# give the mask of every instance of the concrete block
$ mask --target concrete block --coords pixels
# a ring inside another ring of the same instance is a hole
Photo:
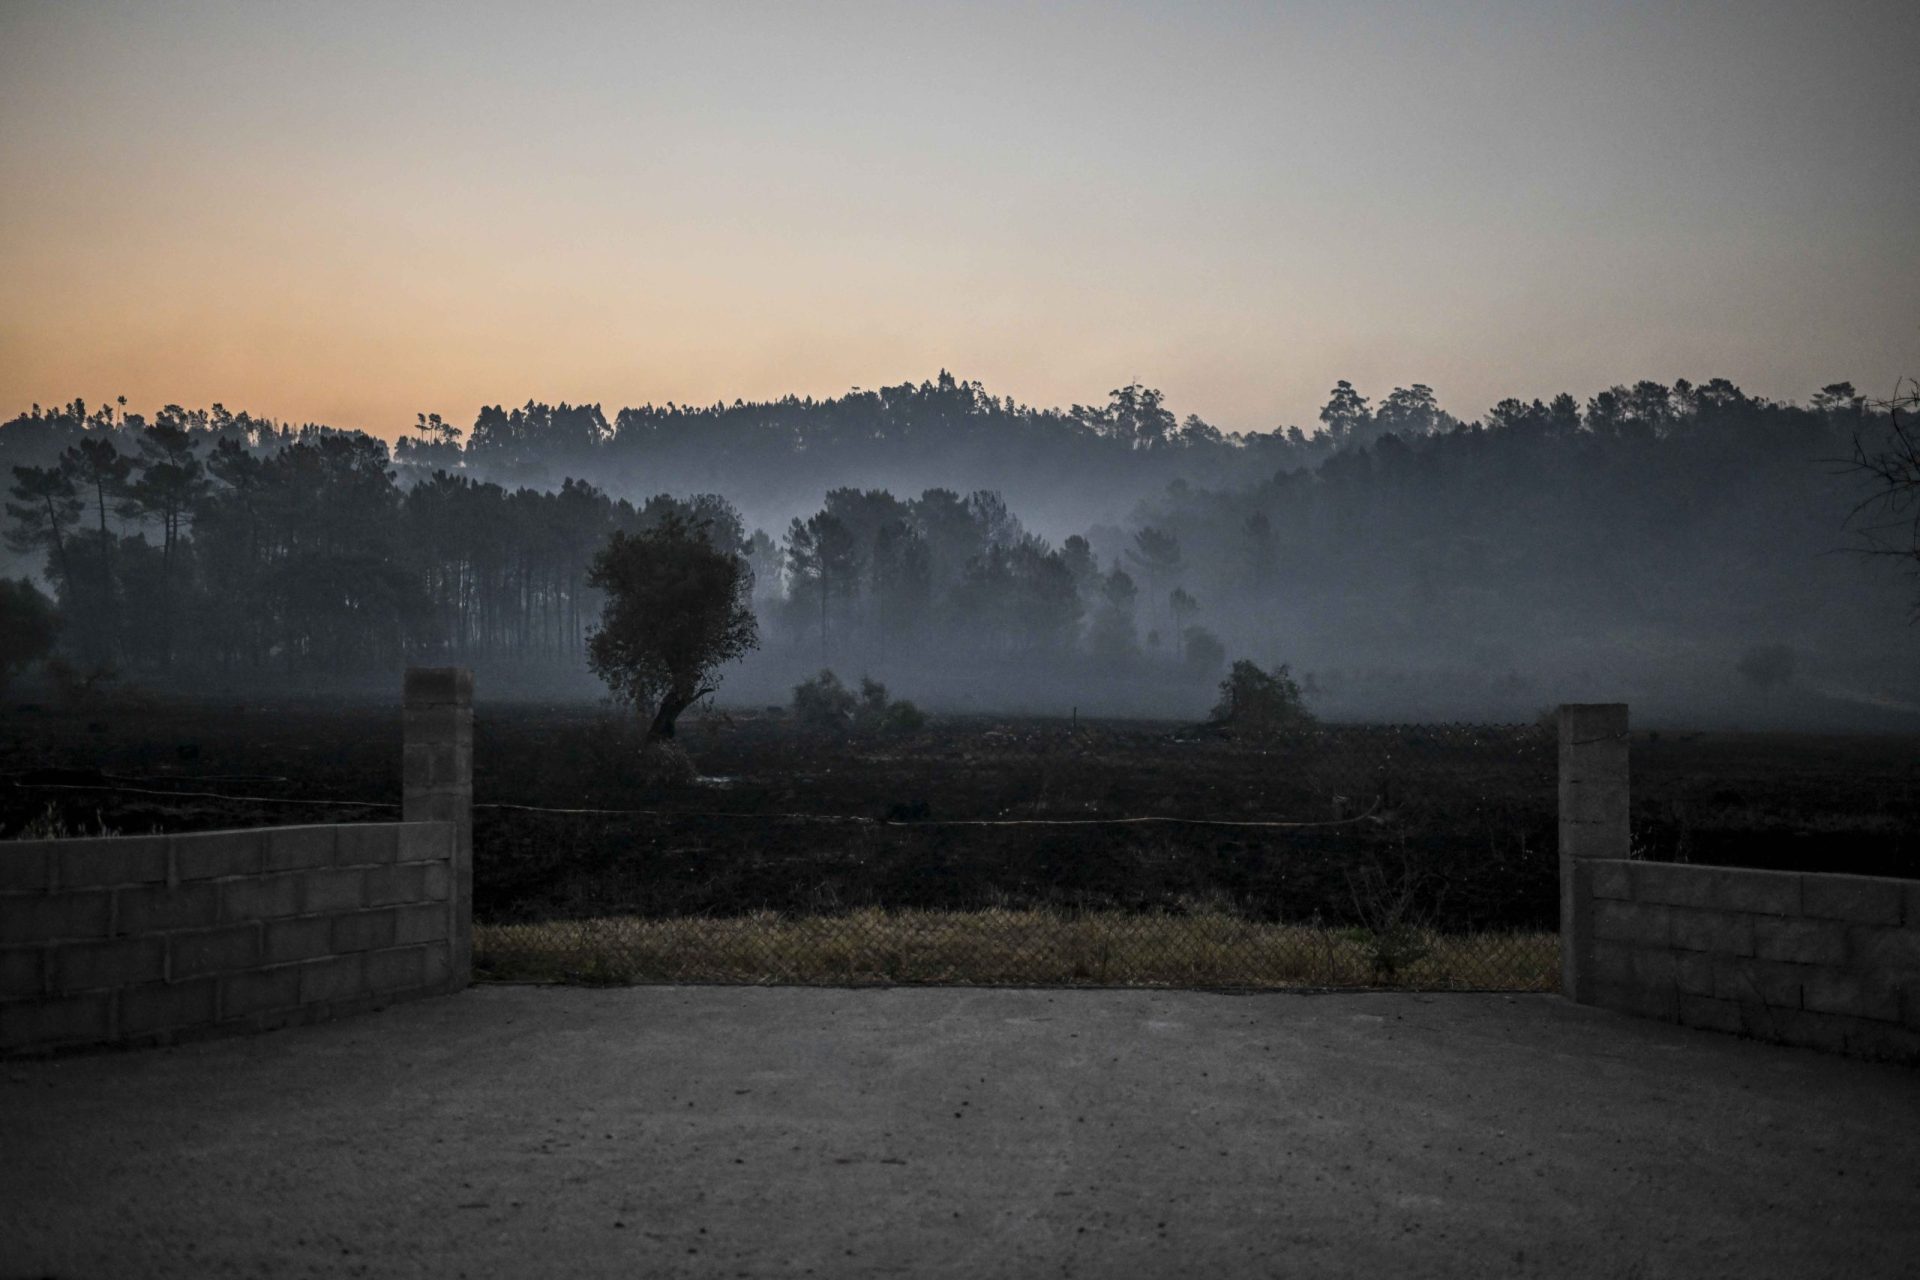
[[[1848,1031],[1858,1023],[1856,1019],[1802,1010],[1780,1010],[1773,1014],[1771,1037],[1779,1042],[1836,1053],[1846,1053]]]
[[[1856,1056],[1877,1060],[1897,1062],[1910,1065],[1920,1064],[1920,1033],[1904,1026],[1886,1023],[1861,1021],[1846,1030],[1846,1051]]]
[[[309,961],[301,966],[300,998],[301,1004],[331,1003],[351,998],[364,992],[364,953]]]
[[[1714,976],[1712,995],[1716,998],[1773,1008],[1794,1010],[1802,1006],[1800,981],[1809,971],[1804,966],[1712,953],[1701,953],[1711,956]]]
[[[474,683],[471,669],[455,667],[430,668],[415,667],[406,671],[404,682],[404,705],[411,708],[439,705],[470,706],[473,698]]]
[[[332,949],[335,954],[363,951],[395,945],[397,911],[385,909],[340,915],[333,918]]]
[[[1564,820],[1559,823],[1559,851],[1562,856],[1580,859],[1625,860],[1630,852],[1630,830],[1626,822],[1607,822],[1599,823]]]
[[[302,873],[302,912],[307,913],[337,912],[356,910],[364,905],[365,870],[357,868],[307,871]]]
[[[1683,994],[1712,997],[1716,995],[1720,958],[1710,952],[1686,951],[1672,951],[1671,955],[1673,962],[1675,984]]]
[[[421,897],[425,900],[435,902],[447,902],[454,891],[452,872],[449,863],[425,864],[425,872],[422,879]]]
[[[283,965],[276,967],[230,975],[219,979],[219,1006],[222,1020],[249,1017],[276,1010],[293,1008],[300,1003],[301,969],[299,965]]]
[[[57,841],[0,841],[0,891],[23,890],[45,891],[54,888],[50,879],[51,860]]]
[[[443,903],[428,903],[397,908],[394,914],[396,923],[394,941],[397,946],[445,940],[448,934],[448,909]]]
[[[1635,948],[1632,957],[1632,979],[1644,988],[1677,987],[1676,959],[1674,951],[1665,949]]]
[[[230,923],[287,917],[299,914],[301,881],[297,872],[224,881],[218,886],[221,900],[220,916],[222,921]]]
[[[15,1051],[106,1041],[111,1029],[113,996],[108,992],[88,995],[0,1002],[0,1051]]]
[[[1784,1008],[1742,1001],[1733,1002],[1740,1013],[1742,1034],[1770,1042],[1780,1042],[1782,1038],[1778,1024],[1780,1017],[1798,1016],[1801,1011],[1796,1008]]]
[[[326,1019],[348,1018],[382,1010],[397,1002],[395,994],[383,992],[369,992],[358,996],[350,997],[324,1005]]]
[[[1902,1024],[1911,1029],[1920,1030],[1920,981],[1909,979],[1902,982]]]
[[[325,1005],[311,1006],[296,1005],[290,1008],[279,1008],[243,1017],[235,1021],[236,1028],[255,1033],[283,1029],[289,1027],[310,1024],[318,1020],[316,1012],[325,1010]]]
[[[1910,928],[1920,928],[1920,881],[1912,881],[1905,884],[1903,923]]]
[[[257,924],[242,924],[210,930],[172,935],[168,940],[170,951],[168,975],[175,981],[210,974],[231,972],[251,967],[260,963],[261,927]]]
[[[1623,770],[1618,776],[1569,779],[1560,794],[1560,815],[1562,820],[1580,823],[1626,823],[1630,804],[1628,782]]]
[[[0,947],[0,1001],[40,997],[46,993],[47,961],[53,949],[45,947]],[[430,908],[439,911],[444,917],[444,908]]]
[[[335,864],[341,866],[394,863],[399,851],[399,825],[381,822],[380,824],[343,824],[336,829]]]
[[[0,938],[11,944],[64,939],[97,939],[108,937],[113,893],[106,891],[83,891],[71,893],[0,896]]]
[[[408,795],[424,792],[471,794],[472,758],[470,741],[409,740],[403,749],[402,766],[404,792]]]
[[[1589,961],[1591,981],[1604,983],[1627,984],[1634,982],[1634,958],[1639,949],[1628,943],[1597,939],[1589,947]]]
[[[152,984],[124,989],[119,993],[121,1034],[129,1037],[209,1023],[215,1020],[217,992],[215,979],[204,978],[189,982]]]
[[[204,882],[170,887],[157,886],[119,889],[115,896],[116,932],[125,935],[135,935],[181,928],[205,927],[217,923],[220,886]]]
[[[1740,1005],[1736,1002],[1682,993],[1678,1000],[1678,1021],[1689,1026],[1736,1034],[1744,1032],[1746,1028]]]
[[[1664,947],[1669,946],[1672,909],[1664,906],[1601,900],[1593,903],[1593,930],[1596,939],[1625,942],[1643,946]]]
[[[451,971],[449,949],[445,944],[427,947],[423,982],[429,986],[443,989],[451,980]]]
[[[220,831],[171,836],[173,863],[176,877],[180,882],[240,875],[259,875],[262,869],[263,836],[260,831]]]
[[[1631,864],[1635,900],[1715,910],[1787,916],[1798,914],[1800,901],[1800,878],[1798,874],[1700,866],[1643,862]]]
[[[423,901],[426,897],[424,887],[429,864],[402,864],[368,869],[366,883],[366,902],[370,907]]]
[[[52,956],[55,989],[61,993],[126,986],[162,980],[166,975],[166,946],[162,939],[155,937],[133,937],[98,943],[70,944],[54,949]]]
[[[276,964],[328,955],[332,944],[332,919],[323,915],[298,919],[269,921],[262,926],[262,962],[268,964]]]
[[[1902,921],[1906,885],[1901,881],[1881,878],[1824,874],[1809,874],[1803,877],[1802,906],[1804,915],[1867,924],[1896,925]]]
[[[1673,946],[1680,949],[1715,952],[1728,955],[1749,956],[1754,955],[1754,917],[1740,913],[1675,907],[1671,909],[1671,937]]]
[[[404,862],[445,862],[451,858],[453,828],[451,823],[439,822],[414,822],[401,825],[399,859]]]
[[[75,839],[52,842],[56,850],[54,873],[58,887],[62,889],[98,888],[124,885],[165,883],[168,879],[168,836],[110,837],[94,839]]]
[[[1756,917],[1754,921],[1754,955],[1764,959],[1812,965],[1845,965],[1848,955],[1847,926],[1837,921]]]
[[[455,748],[472,743],[472,718],[470,709],[443,705],[412,707],[403,710],[403,747],[431,746],[437,748]]]
[[[370,952],[366,958],[366,978],[369,988],[376,994],[417,988],[426,982],[427,958],[430,949],[427,945]]]
[[[335,859],[336,828],[331,825],[310,825],[269,829],[266,833],[265,871],[289,871],[331,866]]]
[[[1901,1020],[1901,998],[1897,984],[1881,976],[1858,972],[1822,969],[1808,971],[1801,981],[1803,1008],[1813,1012],[1896,1022]]]
[[[1878,973],[1903,973],[1920,974],[1920,929],[1905,927],[1894,928],[1865,925],[1844,926],[1848,941],[1848,952],[1852,967]]]
[[[1632,863],[1626,861],[1593,859],[1584,861],[1584,868],[1589,876],[1590,891],[1594,897],[1615,900],[1631,900],[1634,896],[1631,874]]]
[[[1601,704],[1563,704],[1558,709],[1557,722],[1560,757],[1564,765],[1571,757],[1576,760],[1597,760],[1609,763],[1617,760],[1623,768],[1626,760],[1628,724],[1628,707],[1622,703]]]
[[[1598,982],[1594,984],[1592,1004],[1636,1016],[1656,1018],[1672,1022],[1678,1019],[1678,990],[1671,986],[1648,988],[1635,983]]]

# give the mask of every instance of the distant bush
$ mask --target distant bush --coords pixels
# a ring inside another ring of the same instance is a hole
[[[865,732],[912,732],[924,727],[926,717],[910,700],[890,699],[885,685],[864,676],[861,683],[859,704],[854,714],[855,728]]]
[[[792,708],[795,721],[805,729],[822,732],[898,733],[915,731],[924,726],[926,717],[912,702],[902,699],[891,699],[885,685],[863,676],[858,694],[848,690],[831,670],[822,670],[817,676],[795,687]]]
[[[823,669],[817,676],[794,687],[791,708],[795,720],[802,728],[814,731],[843,732],[851,726],[858,701],[831,670]]]
[[[1316,720],[1306,708],[1301,685],[1292,677],[1289,666],[1282,664],[1269,673],[1250,660],[1235,661],[1228,675],[1219,685],[1220,700],[1211,713],[1214,722],[1245,733],[1271,733],[1312,725]]]

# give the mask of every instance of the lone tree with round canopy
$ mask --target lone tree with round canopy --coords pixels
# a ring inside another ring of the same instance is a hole
[[[607,594],[599,625],[588,641],[588,664],[620,700],[631,703],[642,717],[651,714],[647,740],[673,739],[678,715],[717,686],[716,669],[758,646],[757,625],[750,604],[751,574],[741,557],[712,545],[707,525],[670,511],[654,526],[637,533],[615,531],[593,559],[586,581]]]

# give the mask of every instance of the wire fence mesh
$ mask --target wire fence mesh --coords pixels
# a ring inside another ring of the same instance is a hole
[[[735,773],[709,779],[641,812],[496,804],[476,813],[477,962],[497,976],[582,980],[846,983],[960,982],[1243,987],[1401,986],[1434,989],[1551,989],[1558,976],[1553,736],[1537,726],[1318,727],[1254,739],[1189,729],[980,724],[885,740],[822,740],[763,728]]]
[[[1137,983],[1239,987],[1376,985],[1534,989],[1554,986],[1557,915],[1554,733],[1543,726],[1325,726],[1262,740],[1159,724],[942,717],[917,733],[822,738],[773,713],[697,716],[682,725],[698,773],[670,786],[637,767],[641,725],[595,708],[487,708],[476,722],[476,910],[479,962],[494,976],[616,981]],[[48,714],[0,734],[0,835],[131,833],[393,818],[399,809],[398,725],[391,710],[160,706],[118,720]],[[1652,859],[1915,877],[1920,874],[1920,751],[1912,737],[1635,731],[1631,744],[1634,855]]]

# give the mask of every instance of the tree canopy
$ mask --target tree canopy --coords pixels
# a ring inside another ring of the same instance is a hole
[[[676,718],[692,703],[714,690],[717,669],[758,645],[756,621],[750,605],[751,577],[740,555],[714,546],[709,537],[709,524],[669,511],[655,524],[634,534],[618,529],[592,559],[586,582],[606,594],[601,617],[587,644],[587,663],[618,697],[650,717],[649,737],[674,738]]]

